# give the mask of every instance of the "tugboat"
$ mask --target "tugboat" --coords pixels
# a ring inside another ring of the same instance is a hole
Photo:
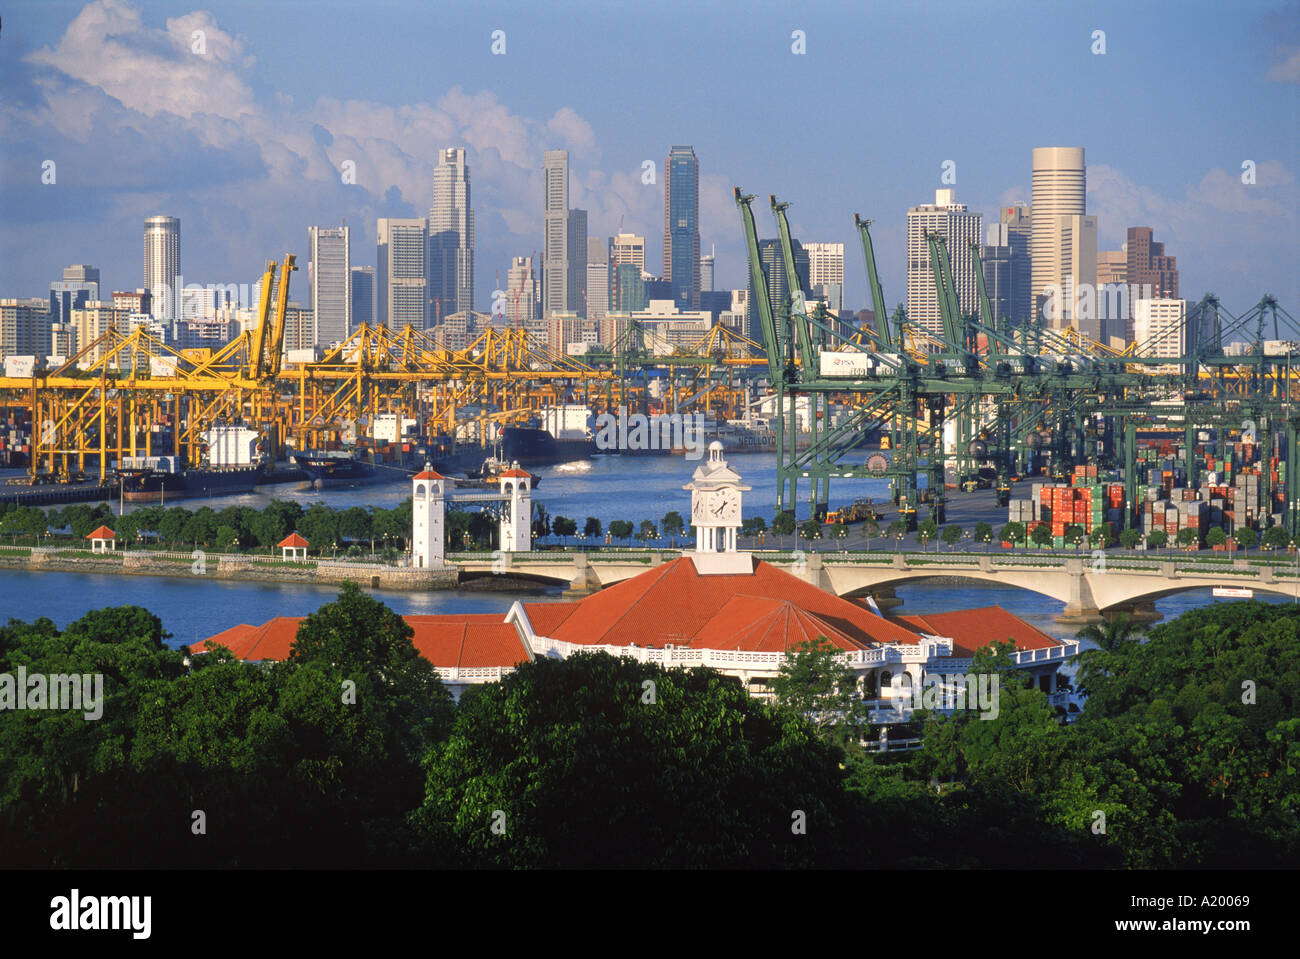
[[[479,469],[467,473],[467,479],[457,481],[457,486],[464,488],[477,488],[493,490],[498,489],[500,476],[507,471],[513,469],[517,470],[521,468],[518,461],[507,462],[494,456],[489,456]],[[541,479],[539,475],[527,471],[531,479],[531,486],[534,490],[540,485]]]

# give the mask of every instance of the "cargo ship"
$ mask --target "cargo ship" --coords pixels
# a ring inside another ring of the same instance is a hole
[[[597,451],[596,442],[590,427],[591,412],[589,407],[578,405],[562,405],[543,408],[540,416],[525,426],[506,426],[501,429],[498,439],[502,461],[516,461],[523,465],[549,465],[591,458]]]
[[[290,455],[291,462],[306,473],[306,478],[296,487],[301,490],[335,488],[364,485],[388,478],[387,471],[377,470],[373,464],[358,458],[354,453],[347,451],[305,450]]]
[[[121,481],[123,499],[132,502],[160,502],[170,498],[213,497],[251,493],[266,471],[266,462],[260,450],[260,438],[256,431],[240,426],[215,426],[203,434],[206,446],[205,465],[189,468],[183,468],[181,457],[175,455],[136,457],[123,457],[115,469]]]

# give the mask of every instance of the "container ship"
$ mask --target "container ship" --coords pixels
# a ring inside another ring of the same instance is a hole
[[[211,497],[251,493],[262,477],[267,466],[259,448],[259,433],[241,426],[215,426],[203,435],[207,446],[206,465],[184,469],[180,456],[124,457],[116,468],[122,484],[122,499],[133,502],[159,502],[171,498]]]
[[[550,465],[588,459],[598,451],[590,426],[591,409],[581,405],[562,405],[542,408],[540,418],[524,426],[506,426],[500,431],[499,440],[502,461],[515,461],[523,465]]]

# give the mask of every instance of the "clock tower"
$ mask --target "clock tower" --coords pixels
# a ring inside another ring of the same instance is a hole
[[[691,484],[682,487],[692,492],[691,523],[696,532],[695,554],[735,554],[737,550],[737,536],[741,523],[742,493],[752,488],[741,484],[740,476],[729,467],[722,454],[722,443],[715,441],[709,445],[707,460],[696,468]]]

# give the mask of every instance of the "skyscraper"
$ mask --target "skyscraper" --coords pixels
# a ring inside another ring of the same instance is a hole
[[[761,267],[766,278],[771,308],[777,318],[786,307],[790,295],[779,239],[761,239],[758,244]],[[745,334],[759,343],[764,342],[756,305],[756,297],[751,276],[746,295],[747,313]],[[809,257],[802,244],[792,237],[791,243],[796,272],[807,298],[810,294],[807,280],[810,270]]]
[[[968,211],[966,205],[955,202],[955,192],[950,189],[936,190],[935,203],[909,208],[907,215],[907,312],[910,324],[934,333],[943,332],[943,324],[930,263],[927,234],[935,232],[945,239],[960,309],[963,314],[977,313],[979,308],[978,289],[970,243],[982,241],[982,216]]]
[[[844,257],[844,243],[810,242],[802,245],[809,258],[809,274],[808,281],[812,297],[826,300],[828,309],[837,313],[843,309]]]
[[[568,151],[553,150],[544,152],[543,182],[544,196],[544,231],[542,261],[542,310],[544,318],[554,311],[570,309],[569,294],[569,252]]]
[[[309,227],[309,261],[311,302],[314,314],[314,337],[311,345],[326,347],[346,339],[353,327],[352,310],[350,247],[350,229],[345,225],[337,229],[318,227]]]
[[[1000,324],[1019,326],[1031,322],[1033,316],[1032,277],[1030,249],[1032,214],[1031,208],[1023,204],[1000,208],[998,224],[990,224],[987,230],[986,245],[982,252],[986,288],[990,298],[995,320]]]
[[[680,310],[698,310],[701,286],[699,220],[699,165],[692,146],[672,146],[666,162],[665,199],[665,226],[663,248],[663,278],[671,283],[674,300]]]
[[[375,326],[375,268],[371,266],[356,266],[351,268],[351,305],[352,312],[350,333],[363,324],[370,327]]]
[[[464,149],[450,148],[440,151],[439,163],[434,173],[433,203],[428,217],[428,285],[430,302],[429,317],[446,316],[452,313],[473,310],[474,296],[474,257],[475,233],[474,214],[471,204],[470,177]]]
[[[1127,231],[1126,256],[1127,283],[1141,288],[1149,286],[1151,291],[1142,295],[1158,299],[1179,299],[1179,277],[1175,257],[1164,255],[1164,244],[1153,242],[1153,230],[1148,227],[1130,227]]]
[[[51,283],[49,298],[49,315],[51,324],[70,324],[71,309],[80,308],[90,301],[99,301],[100,273],[97,268],[84,264],[76,264],[65,268],[62,272],[62,280]]]
[[[1032,155],[1032,175],[1031,278],[1034,301],[1034,316],[1038,322],[1043,322],[1043,309],[1054,290],[1065,290],[1067,276],[1071,276],[1074,289],[1083,284],[1095,284],[1095,218],[1093,222],[1091,270],[1086,273],[1089,255],[1082,248],[1088,241],[1086,224],[1070,220],[1086,214],[1086,168],[1083,147],[1034,148]],[[1073,317],[1072,303],[1065,303],[1066,308],[1048,321],[1048,325],[1059,327],[1068,324]],[[1068,262],[1073,249],[1075,262]]]
[[[146,219],[144,223],[144,248],[143,288],[151,292],[152,316],[171,319],[176,316],[178,304],[174,303],[173,290],[180,272],[180,220],[174,217],[158,215]]]
[[[621,266],[626,263],[635,266],[637,279],[641,279],[645,272],[645,237],[627,233],[621,233],[609,238],[609,258],[611,277],[610,304],[612,310],[627,311],[632,308],[623,305],[623,290]],[[635,309],[644,309],[643,304]]]
[[[421,330],[426,328],[428,303],[426,269],[427,265],[426,242],[427,221],[423,218],[380,218],[377,222],[378,241],[376,273],[376,297],[377,325],[399,330],[408,325]]]
[[[709,254],[702,255],[700,259],[700,271],[701,293],[714,291],[716,255],[715,251],[711,251]]]
[[[586,316],[589,320],[600,321],[609,310],[610,275],[608,248],[604,240],[596,237],[590,237],[587,244],[586,273]]]
[[[505,307],[506,323],[508,327],[528,329],[534,331],[538,329],[537,286],[534,270],[533,257],[514,257],[508,274]]]
[[[570,209],[566,219],[566,239],[568,263],[566,288],[567,310],[586,316],[587,257],[588,237],[587,210]]]

